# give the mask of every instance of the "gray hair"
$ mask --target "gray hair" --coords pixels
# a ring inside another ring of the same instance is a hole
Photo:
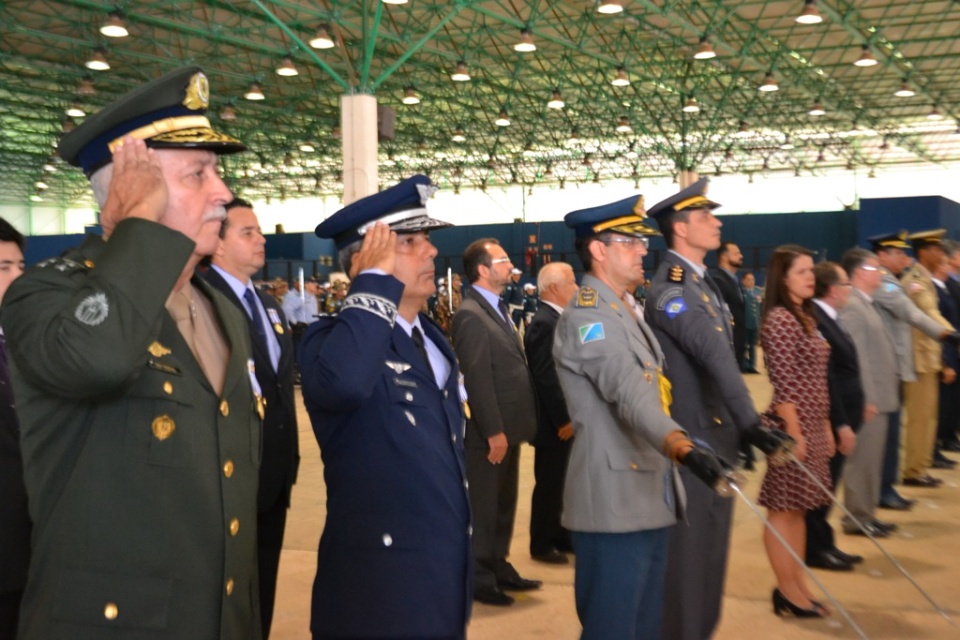
[[[341,266],[341,268],[346,274],[350,275],[352,264],[352,259],[355,254],[360,251],[362,244],[362,239],[354,242],[342,248],[338,252],[338,260]]]
[[[113,172],[113,163],[108,163],[91,175],[89,179],[93,194],[101,211],[105,207]]]
[[[564,273],[567,268],[572,270],[572,266],[564,262],[550,262],[542,267],[539,272],[537,282],[537,287],[540,292],[544,291],[552,284],[561,284],[564,279]]]
[[[847,272],[848,277],[852,277],[855,270],[859,268],[865,264],[868,259],[877,259],[877,255],[873,252],[863,248],[855,247],[845,252],[841,259],[841,267]]]
[[[955,240],[949,239],[943,239],[941,243],[945,255],[949,257],[960,251],[960,243]]]

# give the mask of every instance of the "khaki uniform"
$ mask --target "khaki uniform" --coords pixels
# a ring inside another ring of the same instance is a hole
[[[124,638],[204,638],[255,639],[260,637],[256,559],[256,499],[261,440],[260,422],[247,364],[251,354],[246,321],[232,303],[197,278],[193,285],[210,300],[230,351],[221,394],[216,394],[164,306],[195,245],[182,234],[155,223],[133,219],[120,222],[108,242],[92,236],[66,257],[47,260],[26,272],[6,293],[1,318],[11,349],[12,375],[21,421],[25,478],[34,527],[32,561],[21,612],[20,639],[29,640]]]
[[[932,452],[936,435],[939,387],[938,380],[942,365],[942,343],[916,328],[912,328],[913,358],[917,380],[904,382],[905,440],[904,478],[915,478],[924,476],[932,463]],[[902,278],[902,285],[916,306],[928,316],[941,324],[946,331],[954,331],[953,327],[940,313],[937,293],[929,271],[920,264],[915,264]]]

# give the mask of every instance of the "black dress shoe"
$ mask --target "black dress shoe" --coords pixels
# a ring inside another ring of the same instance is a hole
[[[536,590],[542,587],[542,581],[525,579],[521,577],[517,576],[516,577],[497,581],[498,587],[503,590],[526,591]]]
[[[885,500],[881,500],[878,507],[886,509],[906,511],[911,509],[913,505],[913,501],[909,501],[902,498],[894,498],[896,499]]]
[[[888,533],[892,533],[898,529],[898,525],[894,523],[882,521],[877,519],[875,519],[870,522],[875,528],[879,529]]]
[[[495,606],[508,606],[514,603],[515,599],[498,588],[494,587],[475,588],[473,599],[476,601],[485,604]]]
[[[862,555],[850,554],[846,553],[834,547],[831,551],[832,554],[841,559],[853,565],[862,563],[864,559]]]
[[[908,486],[930,488],[934,488],[939,487],[943,481],[928,475],[923,476],[908,478],[904,478],[902,482],[903,486]]]
[[[938,458],[933,460],[931,464],[931,468],[936,469],[945,470],[949,470],[955,468],[958,462],[944,458]]]
[[[836,554],[831,550],[825,550],[815,554],[815,555],[807,560],[808,567],[837,571],[853,571],[853,564],[842,558]]]
[[[556,549],[553,549],[548,552],[543,554],[531,554],[532,559],[536,561],[549,564],[564,565],[569,563],[567,556]]]
[[[947,451],[956,452],[960,452],[960,440],[950,440],[942,444],[941,449]]]
[[[863,523],[861,528],[845,532],[849,535],[855,535],[866,536],[868,535],[874,538],[885,538],[889,537],[889,532],[885,530],[876,527],[871,523]]]

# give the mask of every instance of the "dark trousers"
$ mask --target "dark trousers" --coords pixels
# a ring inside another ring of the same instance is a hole
[[[899,410],[890,413],[884,454],[880,496],[881,501],[891,500],[900,496],[894,487],[898,477],[901,411]]]
[[[469,484],[468,490],[473,518],[472,546],[475,564],[474,579],[475,589],[497,587],[497,582],[518,577],[517,572],[507,560],[514,527],[518,490],[519,462],[519,445],[510,445],[501,463],[496,465],[489,462],[487,449],[469,448],[465,450],[466,471]]]
[[[668,528],[623,533],[572,532],[575,554],[575,597],[577,614],[583,627],[581,640],[656,640],[661,634]]]
[[[257,513],[257,533],[260,607],[261,611],[262,639],[267,640],[273,616],[278,571],[287,515],[287,503],[286,496],[282,496],[273,506]]]
[[[19,612],[23,591],[17,591],[0,593],[0,640],[16,640],[19,618]]]
[[[754,329],[744,329],[745,352],[741,355],[740,353],[742,368],[748,370],[757,370],[756,355],[756,347],[758,339],[758,330]]]
[[[806,562],[809,563],[814,556],[824,551],[835,549],[835,538],[833,530],[827,519],[833,505],[832,502],[815,509],[806,510],[805,518],[807,531],[806,538]],[[834,495],[841,477],[846,458],[843,454],[838,453],[829,460],[831,483]]]
[[[939,406],[937,434],[937,446],[948,442],[957,440],[957,429],[960,424],[960,383],[956,382],[949,384],[940,383]]]
[[[547,447],[543,446],[535,448],[534,470],[535,486],[532,494],[530,528],[530,552],[533,556],[546,554],[553,550],[570,551],[570,533],[561,526],[564,481],[572,440],[568,440]]]

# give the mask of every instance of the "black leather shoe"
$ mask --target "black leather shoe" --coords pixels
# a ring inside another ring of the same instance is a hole
[[[933,460],[931,464],[931,468],[936,469],[945,470],[949,470],[955,468],[958,462],[944,458],[938,458]]]
[[[876,528],[888,533],[892,533],[898,529],[898,525],[894,523],[882,521],[877,519],[871,520],[871,524]]]
[[[812,557],[808,559],[807,564],[810,567],[836,571],[853,571],[853,564],[836,555],[832,550],[825,550],[816,554]]]
[[[913,501],[908,500],[901,498],[894,498],[896,499],[885,500],[881,500],[878,506],[881,508],[893,510],[907,511],[911,509],[913,505]]]
[[[473,597],[475,601],[485,604],[495,606],[508,606],[514,603],[515,599],[498,588],[494,587],[488,587],[484,588],[479,588],[475,589]]]
[[[956,452],[960,452],[960,440],[951,440],[944,443],[940,448],[946,451]]]
[[[511,578],[504,580],[498,580],[498,587],[503,590],[526,591],[536,590],[542,587],[542,581],[525,579],[521,577],[517,576],[515,578]]]
[[[863,523],[862,528],[845,532],[849,535],[855,535],[866,536],[868,534],[874,538],[885,538],[889,537],[889,532],[885,530],[877,528],[871,523]]]
[[[862,555],[850,554],[846,553],[834,547],[831,551],[832,554],[845,561],[853,565],[862,563],[864,559]]]
[[[911,478],[904,478],[902,482],[903,486],[908,486],[930,488],[934,488],[938,487],[942,484],[942,480],[933,477],[928,475]]]
[[[532,559],[536,561],[548,564],[563,565],[570,563],[567,556],[556,549],[552,549],[548,552],[543,554],[531,554]]]

